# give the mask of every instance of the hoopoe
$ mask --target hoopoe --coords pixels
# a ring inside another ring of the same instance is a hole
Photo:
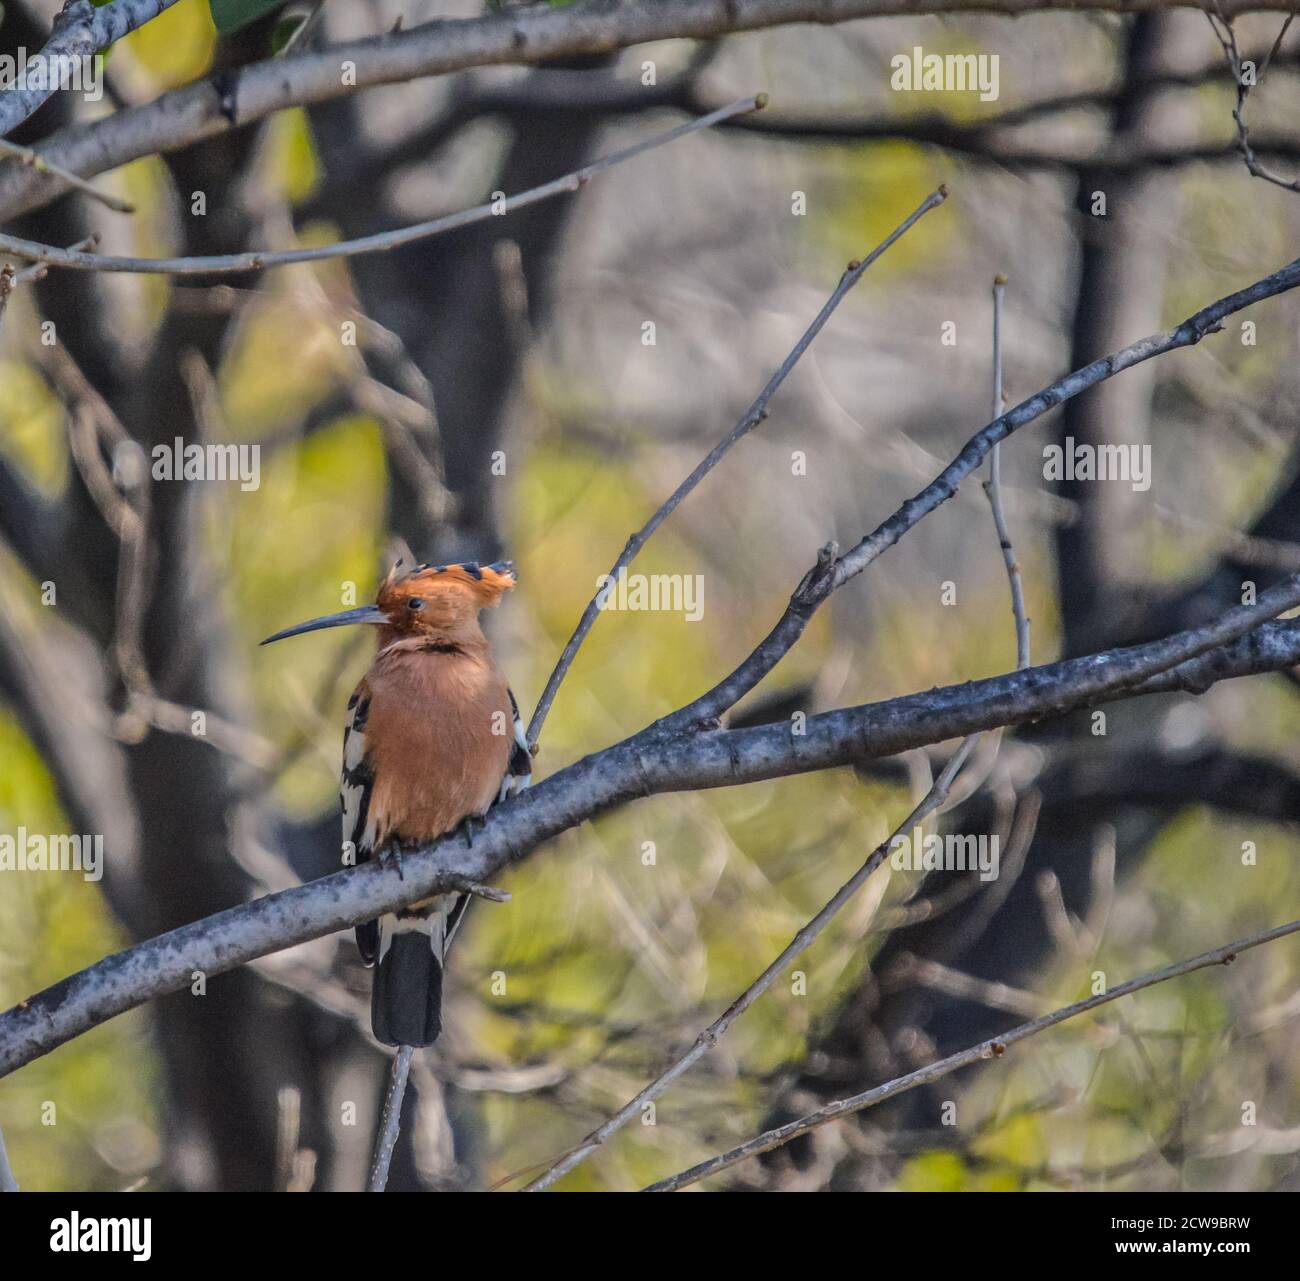
[[[517,583],[512,562],[419,565],[404,574],[398,561],[379,590],[376,604],[308,621],[268,637],[262,645],[322,628],[358,623],[379,626],[376,656],[348,703],[340,787],[344,850],[354,852],[356,861],[400,859],[402,848],[424,844],[465,824],[468,836],[492,805],[529,785],[532,761],[515,697],[495,664],[478,620],[481,608],[493,606]],[[356,927],[357,944],[366,967],[377,965],[372,986],[372,1027],[377,1040],[388,1045],[425,1046],[434,1043],[441,1029],[441,986],[446,952],[469,904],[467,894],[440,894]]]

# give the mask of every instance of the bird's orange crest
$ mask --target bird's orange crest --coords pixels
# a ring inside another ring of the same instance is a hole
[[[393,567],[378,592],[377,607],[386,617],[388,626],[403,635],[438,635],[456,639],[463,628],[473,626],[480,609],[498,605],[504,593],[516,585],[513,564],[504,561],[487,565],[471,562],[416,566],[403,574],[400,562]]]
[[[377,603],[387,614],[394,606],[403,607],[412,597],[419,598],[441,595],[454,595],[472,600],[479,608],[497,606],[505,592],[516,586],[517,580],[513,562],[503,561],[482,565],[474,561],[436,565],[419,564],[404,572],[399,560],[390,570],[378,593]]]

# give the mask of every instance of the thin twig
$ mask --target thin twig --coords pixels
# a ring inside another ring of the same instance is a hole
[[[1038,995],[1000,982],[985,980],[928,958],[919,957],[912,953],[900,953],[884,977],[891,987],[896,983],[907,982],[1020,1016],[1035,1016],[1051,1008],[1050,1003]]]
[[[277,1093],[277,1120],[275,1178],[274,1186],[277,1191],[287,1191],[292,1183],[301,1127],[301,1093],[295,1086],[282,1086]]]
[[[778,1147],[801,1135],[844,1116],[870,1108],[893,1097],[942,1078],[959,1069],[984,1060],[1001,1058],[1008,1047],[1065,1021],[1140,990],[1210,966],[1231,964],[1238,954],[1300,931],[1300,919],[1228,944],[1129,981],[1106,992],[1052,1012],[872,1089],[837,1101],[809,1115],[769,1131],[733,1149],[647,1187],[644,1191],[675,1191],[747,1159]]]
[[[968,877],[927,898],[920,898],[881,914],[873,924],[877,929],[888,932],[909,927],[924,921],[935,921],[989,887],[976,878]],[[1041,793],[1030,790],[1017,807],[1011,826],[1009,846],[1001,860],[998,884],[1003,897],[1017,881],[1023,868],[1026,855],[1035,835],[1041,806]]]
[[[864,863],[810,921],[799,930],[789,944],[732,1004],[698,1036],[691,1048],[619,1110],[523,1190],[543,1191],[578,1165],[599,1146],[641,1112],[643,1105],[659,1096],[674,1081],[716,1046],[731,1026],[760,996],[770,989],[793,958],[806,950],[891,852],[895,837],[911,832],[942,804],[956,775],[967,760],[976,740],[973,735],[955,752],[931,788],[904,821],[870,855]]]
[[[403,870],[367,863],[249,901],[128,948],[79,971],[0,1015],[0,1077],[124,1011],[189,984],[196,968],[213,977],[257,958],[394,911],[469,880],[484,884],[546,841],[594,816],[647,795],[728,786],[859,763],[1004,725],[1024,723],[1141,694],[1177,690],[1202,692],[1222,680],[1300,665],[1300,622],[1262,620],[1300,605],[1299,577],[1262,593],[1254,606],[1236,606],[1214,621],[1155,642],[911,695],[876,705],[842,709],[809,717],[802,738],[792,738],[787,723],[665,737],[651,728],[575,763],[493,809],[471,846],[456,834],[404,855]]]
[[[377,1140],[368,1187],[369,1192],[381,1192],[385,1190],[392,1158],[399,1135],[402,1105],[414,1050],[412,1046],[400,1046],[393,1059],[389,1086],[384,1105],[380,1131]]]
[[[0,154],[8,155],[20,163],[39,172],[55,175],[73,187],[114,211],[128,214],[135,213],[135,207],[130,203],[95,186],[88,181],[48,160],[32,149],[0,138]]]
[[[932,482],[842,556],[830,547],[823,548],[816,563],[796,588],[784,613],[758,647],[727,677],[689,705],[662,718],[654,728],[665,735],[690,727],[711,726],[769,673],[797,641],[815,613],[835,590],[862,572],[924,518],[954,496],[961,482],[974,472],[994,445],[1071,398],[1127,369],[1179,348],[1194,346],[1210,334],[1221,331],[1224,319],[1259,301],[1289,291],[1300,284],[1300,258],[1269,276],[1196,312],[1174,328],[1147,337],[1060,378],[980,429]]]
[[[41,262],[27,266],[16,273],[14,284],[21,284],[42,280],[48,275],[49,269],[48,265]],[[93,233],[83,239],[67,247],[71,250],[78,251],[92,248],[99,243],[99,233]]]
[[[303,18],[279,50],[273,54],[274,58],[283,58],[296,49],[316,27],[323,10],[324,0],[313,0],[312,8]]]
[[[982,485],[990,505],[1008,578],[1016,634],[1017,668],[1022,669],[1030,665],[1030,622],[1026,614],[1021,573],[1008,530],[1002,499],[1000,459],[1000,443],[994,443],[989,456],[989,479]],[[997,419],[1003,412],[1002,316],[1006,277],[998,274],[993,283],[993,377],[992,418]]]
[[[720,461],[741,440],[766,418],[768,403],[846,295],[861,278],[868,268],[922,217],[946,199],[948,190],[941,185],[861,261],[850,263],[830,297],[742,418],[674,491],[639,531],[632,535],[608,574],[613,579],[634,559],[651,536]],[[599,615],[601,595],[600,591],[590,600],[548,680],[528,727],[529,746],[535,751],[550,707],[580,648]]]
[[[1218,619],[1158,641],[913,695],[871,707],[844,708],[810,718],[797,742],[783,724],[739,730],[701,729],[699,706],[731,692],[735,681],[769,669],[790,646],[841,573],[846,581],[955,493],[955,485],[976,468],[990,446],[1077,393],[1164,351],[1194,345],[1236,311],[1300,284],[1300,260],[1201,310],[1173,330],[1132,345],[1054,383],[980,431],[927,488],[838,562],[831,546],[818,561],[837,566],[831,584],[819,578],[820,594],[797,593],[790,606],[798,625],[788,632],[783,621],[722,688],[620,743],[589,756],[496,808],[471,848],[454,839],[442,839],[404,859],[404,878],[373,863],[270,895],[169,932],[92,965],[0,1016],[0,1076],[116,1015],[188,983],[194,968],[214,974],[444,891],[458,877],[486,883],[501,869],[588,817],[650,793],[724,786],[852,764],[1004,725],[1017,724],[1144,693],[1178,690],[1198,693],[1227,678],[1292,667],[1300,663],[1300,625],[1269,620],[1300,604],[1300,575],[1262,593],[1253,605],[1231,608]]]
[[[387,251],[407,244],[498,217],[563,194],[575,192],[601,172],[648,151],[741,114],[761,109],[767,98],[762,94],[738,101],[588,164],[566,175],[516,195],[420,223],[334,244],[281,251],[263,250],[224,255],[165,258],[145,258],[77,252],[0,234],[0,251],[36,262],[73,270],[175,275],[180,276],[258,271],[269,268]]]
[[[1206,16],[1222,48],[1236,87],[1236,101],[1232,112],[1237,134],[1237,147],[1250,174],[1292,192],[1300,192],[1300,180],[1287,179],[1270,171],[1259,160],[1245,120],[1245,105],[1252,87],[1258,87],[1268,67],[1277,53],[1296,15],[1294,11],[1285,18],[1274,42],[1249,85],[1244,78],[1243,60],[1240,53],[1232,20],[1224,15],[1219,0],[1213,0],[1214,12],[1206,11]]]

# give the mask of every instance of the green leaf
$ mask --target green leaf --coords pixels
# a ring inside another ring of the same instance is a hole
[[[281,7],[287,0],[209,0],[212,19],[219,32],[224,35],[230,34],[248,25],[259,18]]]

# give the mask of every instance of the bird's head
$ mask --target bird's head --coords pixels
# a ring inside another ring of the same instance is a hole
[[[356,623],[377,625],[385,630],[384,641],[447,642],[453,644],[482,638],[477,622],[480,609],[498,605],[504,593],[517,584],[513,562],[501,561],[486,565],[470,562],[431,566],[422,564],[404,572],[401,560],[395,564],[378,591],[376,604],[310,620],[276,633],[260,643],[266,644],[310,631]]]

